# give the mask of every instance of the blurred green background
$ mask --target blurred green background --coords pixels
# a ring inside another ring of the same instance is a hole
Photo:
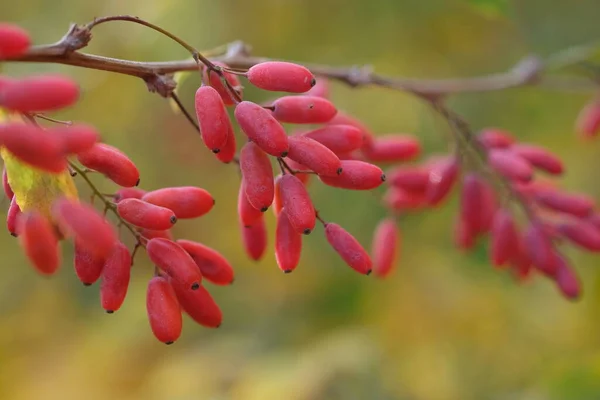
[[[145,288],[153,272],[145,256],[138,257],[125,306],[112,316],[104,313],[99,304],[97,284],[87,289],[78,282],[71,268],[72,247],[65,245],[63,271],[53,278],[40,277],[30,268],[13,238],[6,233],[0,241],[4,267],[0,281],[0,399],[244,399],[415,399],[600,399],[600,282],[596,258],[574,251],[568,252],[585,284],[583,299],[571,304],[544,278],[518,286],[509,274],[496,271],[487,263],[485,244],[466,256],[453,247],[452,224],[456,208],[455,197],[442,209],[402,217],[402,256],[394,276],[384,281],[355,274],[327,245],[320,228],[306,239],[301,264],[292,275],[281,274],[274,261],[272,241],[263,262],[250,262],[243,253],[236,218],[238,176],[234,167],[221,165],[202,144],[182,116],[174,114],[165,99],[147,93],[144,83],[131,77],[54,65],[6,64],[3,71],[13,75],[55,71],[71,74],[83,87],[82,101],[74,108],[55,117],[90,122],[101,130],[104,140],[127,152],[142,171],[142,188],[149,189],[177,185],[198,185],[210,190],[218,200],[213,212],[200,220],[178,222],[175,235],[201,241],[223,252],[235,266],[237,277],[232,287],[208,287],[223,309],[225,321],[219,330],[203,329],[186,318],[183,336],[173,347],[160,344],[150,333],[145,310]],[[254,55],[337,65],[372,64],[378,72],[401,76],[439,78],[500,72],[531,52],[545,55],[562,48],[600,38],[600,3],[596,0],[533,0],[512,2],[500,0],[172,0],[88,1],[0,0],[1,19],[16,22],[31,31],[36,44],[57,41],[71,22],[84,23],[99,15],[133,14],[160,25],[205,50],[240,38],[253,46]],[[521,140],[538,142],[559,153],[569,166],[563,186],[600,196],[598,162],[600,143],[583,144],[574,138],[573,120],[590,95],[529,88],[494,93],[457,95],[450,104],[476,128],[497,126],[512,130]],[[332,96],[339,108],[357,115],[378,133],[413,132],[421,138],[428,153],[446,151],[447,128],[421,102],[401,93],[377,89],[354,90],[334,84]],[[118,22],[98,27],[86,52],[135,60],[164,60],[186,58],[186,53],[167,39],[136,25]],[[350,193],[314,184],[310,190],[325,219],[341,223],[367,246],[373,228],[385,212],[370,193]],[[199,78],[192,76],[181,88],[182,99],[190,107]],[[246,98],[261,102],[269,95],[247,87]],[[105,192],[115,189],[109,183],[95,179]],[[269,212],[271,239],[275,222]]]

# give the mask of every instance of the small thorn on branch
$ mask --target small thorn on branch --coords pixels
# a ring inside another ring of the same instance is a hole
[[[148,90],[152,93],[157,93],[161,96],[165,98],[170,98],[177,85],[176,81],[174,79],[172,74],[155,74],[150,76],[145,77],[144,80],[147,86]]]

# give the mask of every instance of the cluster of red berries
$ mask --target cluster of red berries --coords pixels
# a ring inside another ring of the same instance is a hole
[[[311,234],[318,222],[322,223],[327,242],[351,268],[360,273],[387,277],[396,263],[400,249],[400,232],[395,219],[398,213],[440,206],[460,181],[460,208],[454,234],[458,247],[471,250],[478,238],[490,236],[490,261],[497,267],[506,266],[522,278],[529,276],[534,269],[553,279],[568,298],[578,297],[580,289],[576,274],[555,245],[565,240],[591,251],[600,251],[600,214],[594,211],[595,203],[587,196],[565,192],[534,178],[535,170],[558,176],[564,171],[560,159],[542,147],[516,142],[510,134],[499,129],[484,129],[467,144],[480,157],[481,165],[475,170],[459,153],[434,157],[418,164],[403,164],[416,159],[422,151],[418,139],[408,134],[374,135],[364,123],[336,108],[329,98],[328,82],[299,64],[275,61],[261,62],[244,71],[205,60],[202,71],[202,83],[195,95],[195,110],[202,141],[221,163],[238,163],[241,174],[237,211],[244,247],[250,259],[261,260],[267,247],[265,212],[271,207],[277,219],[275,238],[275,258],[282,272],[291,273],[300,262],[303,235]],[[52,275],[60,265],[59,240],[71,237],[75,247],[74,269],[83,283],[89,286],[101,278],[101,302],[107,313],[119,310],[125,298],[135,251],[143,246],[156,269],[147,291],[147,311],[152,331],[159,340],[171,344],[182,332],[182,310],[203,326],[216,327],[221,324],[222,313],[202,284],[203,279],[221,286],[233,282],[233,268],[220,253],[202,244],[172,237],[170,229],[179,219],[199,218],[211,210],[215,200],[206,190],[195,187],[171,187],[147,192],[138,188],[140,174],[134,163],[118,149],[101,142],[95,128],[81,124],[43,128],[36,123],[37,113],[61,109],[77,102],[79,87],[66,77],[45,75],[16,80],[0,76],[0,107],[22,118],[0,123],[0,146],[5,156],[14,157],[39,173],[41,184],[34,196],[45,198],[41,203],[29,200],[27,190],[15,190],[20,176],[6,166],[3,175],[4,190],[11,201],[7,221],[9,231],[18,237],[25,252],[39,272]],[[342,226],[324,220],[314,205],[307,188],[314,175],[326,186],[349,190],[371,190],[386,185],[383,203],[390,211],[390,216],[380,221],[375,230],[370,253]],[[86,171],[97,171],[123,188],[110,198],[95,192],[105,205],[135,236],[136,244],[132,253],[120,240],[115,228],[93,206],[81,203],[64,178],[70,167],[85,176]],[[25,31],[10,25],[0,25],[0,59],[14,57],[27,51],[30,41]],[[585,136],[595,135],[600,129],[600,108],[595,100],[583,110],[577,124]],[[289,93],[264,104],[244,100],[240,75],[262,90]],[[232,107],[234,117],[246,140],[240,148],[226,107]],[[508,204],[519,204],[524,212],[523,229]],[[302,129],[288,133],[284,124],[302,125]]]

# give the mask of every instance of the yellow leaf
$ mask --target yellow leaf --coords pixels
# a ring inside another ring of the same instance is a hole
[[[58,197],[65,197],[73,199],[77,199],[78,195],[76,187],[68,170],[57,174],[44,171],[34,167],[21,161],[4,147],[0,147],[0,155],[4,161],[8,182],[15,195],[16,201],[22,211],[36,210],[49,217],[52,204]],[[0,108],[0,122],[8,120],[21,120],[18,116],[10,114]]]

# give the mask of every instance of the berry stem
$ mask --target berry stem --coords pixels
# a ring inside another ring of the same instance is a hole
[[[182,113],[190,123],[194,126],[195,130],[199,132],[200,128],[198,124],[182,103],[178,96],[174,91],[170,95],[171,98],[175,103]]]

